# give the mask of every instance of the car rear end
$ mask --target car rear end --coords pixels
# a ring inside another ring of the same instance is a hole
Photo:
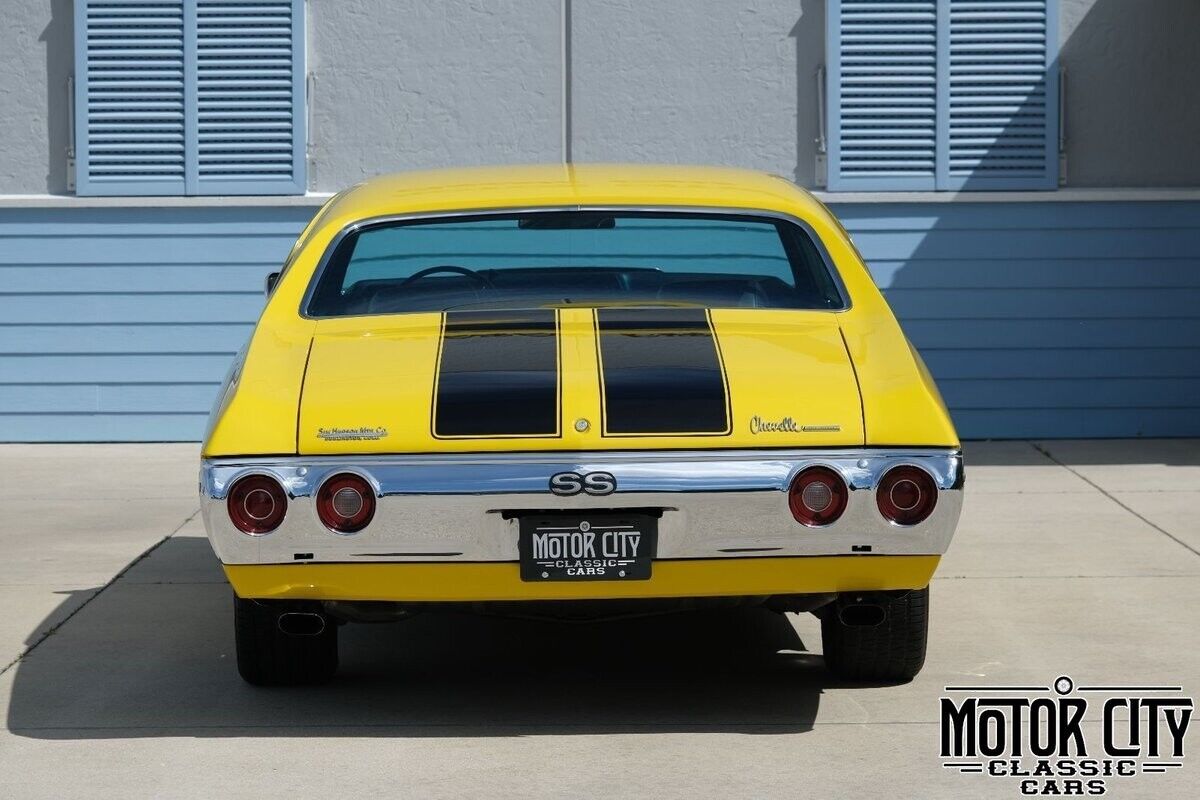
[[[210,460],[202,472],[203,515],[214,546],[239,596],[278,599],[381,601],[406,603],[732,596],[761,598],[852,591],[913,589],[925,586],[948,545],[960,512],[963,474],[960,454],[950,449],[857,449],[480,454]]]
[[[427,608],[466,605],[551,614],[586,606],[588,613],[734,603],[816,613],[822,618],[828,664],[845,677],[886,681],[912,678],[924,658],[929,580],[951,540],[961,508],[964,469],[958,444],[935,388],[836,224],[810,201],[806,211],[624,206],[437,213],[363,219],[328,238],[304,283],[286,273],[243,362],[236,365],[217,406],[201,472],[202,511],[209,536],[238,598],[239,667],[254,684],[326,680],[336,667],[336,628],[344,622],[398,619]],[[252,421],[276,426],[273,441],[286,442],[278,412],[294,391],[291,448],[264,444],[238,452],[234,439],[266,441]],[[271,329],[282,292],[297,319]]]

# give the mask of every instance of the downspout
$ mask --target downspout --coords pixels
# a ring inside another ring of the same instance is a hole
[[[571,98],[571,0],[561,0],[560,4],[561,84],[561,150],[563,164],[572,163],[572,134],[571,125],[572,121]]]

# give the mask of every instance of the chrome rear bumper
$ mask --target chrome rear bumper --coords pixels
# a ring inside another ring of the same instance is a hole
[[[213,548],[224,564],[276,564],[302,562],[516,562],[518,514],[524,511],[649,508],[661,509],[657,559],[687,559],[866,554],[879,555],[940,555],[947,549],[958,521],[962,501],[963,469],[960,451],[918,448],[785,451],[709,451],[408,455],[365,457],[216,458],[203,462],[200,477],[201,511]],[[364,530],[347,536],[330,531],[318,519],[312,499],[323,480],[339,472],[358,472],[374,486],[379,498],[375,518]],[[879,514],[873,489],[886,470],[901,464],[917,465],[933,476],[940,490],[936,509],[926,522],[906,528],[891,523]],[[224,504],[229,486],[239,477],[256,473],[274,476],[291,497],[286,516],[279,529],[261,536],[245,535],[231,524]],[[787,490],[797,472],[815,464],[838,470],[851,488],[847,510],[837,522],[819,529],[799,525],[789,512]],[[617,492],[606,496],[558,496],[549,491],[549,477],[561,472],[597,472],[609,472],[616,478]]]

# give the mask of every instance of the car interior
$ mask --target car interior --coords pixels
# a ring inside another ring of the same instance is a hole
[[[671,305],[748,308],[829,308],[828,302],[813,286],[807,291],[787,285],[776,277],[735,274],[665,273],[657,268],[547,267],[470,270],[446,266],[430,268],[406,279],[367,279],[354,282],[341,293],[340,313],[344,315],[371,315],[464,308],[501,308],[576,305],[594,306],[616,304]]]
[[[580,211],[377,224],[352,231],[337,244],[318,275],[306,309],[309,316],[356,316],[451,310],[565,306],[646,305],[747,308],[836,309],[845,305],[828,267],[807,233],[784,221],[742,216],[624,212],[620,214]]]

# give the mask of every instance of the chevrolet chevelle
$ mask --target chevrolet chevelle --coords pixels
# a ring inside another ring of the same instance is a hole
[[[729,169],[577,165],[425,172],[373,179],[333,197],[302,233],[281,271],[268,277],[268,301],[250,341],[234,362],[211,416],[201,470],[202,511],[209,537],[234,591],[237,656],[240,675],[253,684],[315,683],[336,672],[339,625],[398,619],[428,608],[470,608],[590,618],[677,608],[742,605],[816,614],[821,620],[825,662],[840,678],[879,682],[908,681],[922,668],[927,640],[929,582],[958,521],[964,477],[959,442],[936,388],[838,221],[816,199],[779,177]]]

